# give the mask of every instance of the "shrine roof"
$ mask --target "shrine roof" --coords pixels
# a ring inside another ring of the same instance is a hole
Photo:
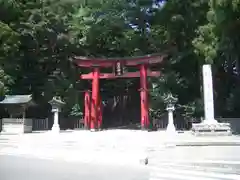
[[[50,104],[54,104],[63,105],[66,103],[64,102],[58,97],[53,97],[49,102]]]
[[[107,67],[111,66],[117,62],[121,61],[130,66],[132,65],[145,64],[152,64],[161,63],[163,60],[167,55],[166,53],[163,53],[159,54],[150,54],[143,56],[125,57],[121,57],[107,58],[109,57],[103,58],[90,57],[78,56],[74,57],[74,61],[80,66],[86,67],[93,66],[103,66]]]
[[[32,100],[32,95],[6,95],[4,99],[0,102],[0,104],[23,104],[30,103]]]

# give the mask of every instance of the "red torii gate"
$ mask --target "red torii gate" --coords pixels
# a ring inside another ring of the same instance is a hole
[[[160,76],[160,71],[150,71],[150,64],[157,64],[162,62],[167,55],[165,54],[158,54],[156,55],[150,55],[138,57],[122,58],[93,58],[79,57],[75,57],[75,61],[78,66],[81,67],[91,68],[93,72],[86,74],[79,75],[81,79],[85,79],[92,80],[92,91],[85,91],[85,107],[84,122],[85,128],[92,130],[100,129],[102,125],[102,106],[100,97],[99,84],[99,79],[104,79],[127,78],[131,78],[140,77],[140,82],[141,88],[140,86],[141,108],[141,125],[142,129],[147,129],[150,123],[149,121],[148,90],[147,81],[147,77],[156,77]],[[125,72],[125,67],[129,66],[138,66],[140,70],[135,72]],[[113,73],[100,73],[100,68],[114,68]]]

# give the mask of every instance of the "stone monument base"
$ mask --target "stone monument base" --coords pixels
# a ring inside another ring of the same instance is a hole
[[[53,133],[60,133],[60,128],[58,124],[54,125],[56,124],[54,124],[51,130]]]
[[[31,133],[32,131],[32,120],[30,119],[20,119],[8,118],[4,118],[2,119],[3,123],[2,130],[1,134],[16,134]]]
[[[196,123],[192,124],[192,134],[196,135],[197,136],[220,136],[218,135],[227,136],[232,135],[230,123],[217,123],[219,122],[213,123],[209,123],[203,122],[201,123]]]
[[[30,126],[25,126],[21,124],[6,124],[8,125],[3,125],[3,129],[1,133],[2,134],[16,134],[31,133],[32,131],[32,127]]]

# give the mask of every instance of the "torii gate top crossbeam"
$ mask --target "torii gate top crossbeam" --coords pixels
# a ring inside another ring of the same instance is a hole
[[[142,64],[157,64],[162,62],[163,60],[167,55],[165,54],[156,54],[154,55],[150,55],[135,57],[117,58],[97,58],[85,57],[77,56],[74,58],[77,65],[81,67],[113,67],[115,63],[120,61],[126,66],[136,66]]]

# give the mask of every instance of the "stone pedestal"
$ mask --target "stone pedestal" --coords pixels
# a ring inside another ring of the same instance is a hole
[[[170,94],[167,95],[164,99],[164,101],[167,105],[166,109],[168,112],[168,123],[166,131],[167,134],[171,136],[176,134],[176,129],[174,124],[173,113],[175,109],[175,105],[178,99],[172,96],[171,92]]]
[[[61,132],[60,131],[59,121],[58,116],[59,115],[58,112],[59,114],[58,110],[53,111],[54,113],[54,121],[53,126],[51,130],[53,131],[51,132],[57,133]]]
[[[214,114],[214,106],[213,91],[212,74],[211,65],[207,64],[205,66],[204,64],[202,68],[203,80],[204,100],[204,106],[205,118],[202,123],[192,125],[192,130],[193,134],[198,135],[231,135],[231,128],[229,123],[218,123],[216,119],[215,121]]]
[[[232,135],[231,128],[229,123],[222,123],[208,124],[204,122],[203,123],[193,124],[192,127],[192,133],[195,135],[203,136],[206,135]]]
[[[31,133],[32,131],[32,119],[25,119],[9,118],[3,118],[2,120],[3,126],[1,134],[16,134]]]
[[[51,130],[53,131],[51,132],[58,133],[60,132],[59,119],[59,112],[61,112],[61,106],[65,104],[63,101],[62,102],[60,97],[52,97],[54,98],[50,101],[48,102],[50,103],[52,107],[52,111],[54,114],[54,121],[53,126]]]
[[[53,125],[52,129],[50,130],[54,133],[59,133],[60,132],[60,128],[59,125]]]
[[[174,107],[172,106],[173,107],[169,107],[167,108],[168,114],[168,123],[167,127],[166,132],[170,134],[176,134],[176,129],[174,123],[173,115]]]

